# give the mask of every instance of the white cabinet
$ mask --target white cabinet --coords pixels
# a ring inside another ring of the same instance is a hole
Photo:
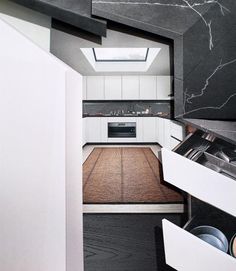
[[[156,76],[140,76],[140,99],[143,100],[155,100],[157,96],[156,93]]]
[[[100,121],[101,129],[100,127],[101,131],[101,141],[102,143],[106,143],[108,140],[108,120],[109,118],[104,117],[102,118],[101,119],[101,123]]]
[[[164,177],[165,181],[166,181],[181,189],[199,199],[209,203],[235,216],[236,216],[236,205],[234,204],[235,200],[236,190],[236,181],[216,172],[204,166],[186,158],[172,151],[168,150],[164,148],[162,151],[163,169]],[[227,197],[223,197],[222,195],[227,195]]]
[[[170,98],[169,96],[171,92],[171,77],[169,76],[157,76],[156,79],[156,83],[157,89],[156,87],[157,95],[157,99],[160,100],[169,100]]]
[[[169,149],[171,149],[171,139],[170,141],[171,137],[171,133],[170,126],[171,121],[168,119],[163,119],[164,123],[164,141],[163,146]]]
[[[105,99],[108,100],[121,100],[122,98],[122,92],[121,87],[122,89],[122,83],[121,76],[105,76]]]
[[[82,99],[85,100],[87,99],[87,77],[85,76],[83,76],[83,86],[82,90],[83,88]]]
[[[139,143],[143,142],[143,124],[144,118],[140,117],[137,117],[136,120],[137,120],[136,125],[136,132],[137,142],[141,142]]]
[[[101,118],[99,117],[88,117],[90,118],[86,118],[86,134],[87,140],[85,140],[89,143],[97,143],[101,142]]]
[[[162,147],[164,144],[164,120],[161,118],[157,118],[157,134],[156,132],[157,137],[157,141]]]
[[[155,118],[151,117],[144,117],[143,120],[143,142],[156,142],[156,122]]]
[[[83,125],[82,128],[82,145],[85,145],[87,142],[87,132],[86,128],[87,130],[86,126],[87,118],[83,118],[82,125]]]
[[[208,270],[220,271],[225,270],[230,271],[234,271],[236,268],[236,259],[214,247],[183,229],[164,219],[163,222],[163,229],[165,249],[166,261],[167,264],[172,267],[179,271],[210,271]]]
[[[140,96],[139,93],[139,76],[122,76],[122,99],[127,100],[138,100]]]
[[[104,76],[87,76],[87,100],[103,100],[105,99],[104,92]]]

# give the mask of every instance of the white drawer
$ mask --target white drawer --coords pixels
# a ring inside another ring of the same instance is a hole
[[[236,206],[235,202],[236,194],[236,181],[205,167],[202,165],[192,161],[174,152],[164,148],[162,150],[162,160],[163,166],[164,180],[185,191],[197,198],[208,203],[209,203],[234,216],[236,216]]]
[[[177,270],[182,271],[221,271],[223,270],[228,271],[232,271],[236,270],[236,259],[212,246],[205,242],[183,229],[164,219],[163,222],[163,227],[164,241],[166,261],[167,264]]]

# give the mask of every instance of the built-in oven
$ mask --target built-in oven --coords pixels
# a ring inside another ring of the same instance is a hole
[[[108,138],[135,138],[136,136],[136,122],[108,122]]]

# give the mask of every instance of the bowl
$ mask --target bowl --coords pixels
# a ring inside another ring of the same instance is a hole
[[[236,234],[231,238],[229,247],[230,255],[236,258]]]
[[[203,226],[199,226],[195,228],[193,228],[190,232],[197,237],[211,245],[221,250],[222,251],[227,253],[228,249],[228,241],[225,235],[218,229],[214,227],[205,225]]]

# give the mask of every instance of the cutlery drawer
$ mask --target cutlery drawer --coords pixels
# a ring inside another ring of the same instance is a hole
[[[164,242],[166,262],[167,264],[177,270],[182,271],[208,271],[212,270],[217,271],[227,270],[228,271],[232,271],[236,270],[236,259],[203,241],[189,232],[164,219],[162,223],[163,223],[163,228]]]
[[[188,159],[177,153],[164,148],[162,150],[162,160],[163,168],[164,180],[181,189],[195,197],[212,205],[236,217],[236,206],[235,202],[236,188],[236,181],[226,176],[204,166],[200,164]]]

